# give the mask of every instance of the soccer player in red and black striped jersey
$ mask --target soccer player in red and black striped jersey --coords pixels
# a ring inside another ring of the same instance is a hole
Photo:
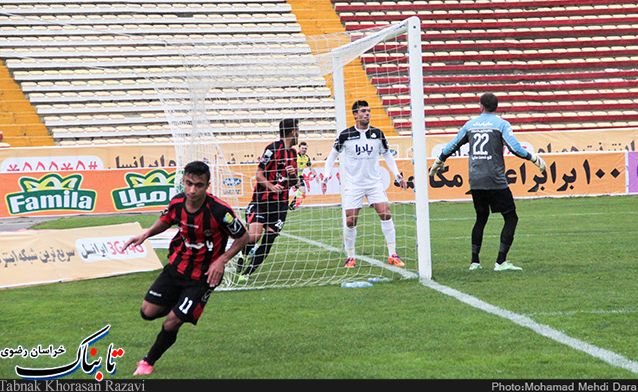
[[[184,166],[183,183],[184,191],[172,198],[168,207],[151,227],[141,234],[130,239],[125,243],[124,250],[130,245],[140,245],[148,238],[164,231],[173,225],[178,225],[178,232],[171,241],[169,249],[168,263],[147,292],[140,311],[143,319],[150,320],[166,316],[162,328],[149,352],[138,364],[134,375],[146,375],[152,373],[154,364],[175,342],[179,328],[186,322],[197,324],[211,293],[220,283],[223,277],[225,264],[245,246],[249,238],[247,231],[230,206],[223,201],[207,192],[210,182],[210,170],[206,162],[194,161]],[[235,240],[227,251],[226,249],[229,236]]]
[[[268,255],[275,240],[284,225],[288,209],[288,200],[290,188],[298,183],[297,160],[297,153],[293,146],[297,144],[299,135],[298,119],[285,119],[280,121],[279,126],[280,140],[270,143],[265,149],[259,161],[256,176],[256,185],[253,192],[252,200],[246,210],[246,220],[249,225],[249,242],[243,253],[244,258],[240,258],[238,265],[238,271],[243,270],[243,260],[250,254],[249,250],[261,239],[260,245],[255,251],[251,262],[238,278],[242,282],[246,282],[248,278],[265,259]]]

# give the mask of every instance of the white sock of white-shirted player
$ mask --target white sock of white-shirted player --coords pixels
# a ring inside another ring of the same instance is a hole
[[[345,250],[348,258],[355,257],[355,246],[357,231],[356,227],[347,227],[347,225],[344,229],[344,234]]]
[[[388,249],[389,256],[396,254],[396,232],[393,220],[391,218],[387,220],[381,220],[381,226],[385,239]]]

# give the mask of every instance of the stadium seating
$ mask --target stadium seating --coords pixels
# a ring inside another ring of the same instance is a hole
[[[307,120],[302,125],[302,131],[334,135],[334,109],[326,82],[313,65],[309,49],[289,5],[283,0],[242,0],[238,3],[218,0],[170,0],[144,1],[102,0],[78,3],[59,0],[7,0],[0,3],[0,47],[7,67],[58,144],[68,145],[88,143],[130,143],[134,141],[167,141],[172,132],[164,111],[168,101],[172,110],[187,110],[190,98],[184,78],[194,73],[193,69],[212,62],[228,71],[216,79],[217,99],[207,107],[207,118],[220,137],[234,138],[238,135],[271,138],[282,115],[302,107]],[[234,63],[241,55],[249,56],[255,65]],[[271,54],[268,59],[259,53]]]
[[[638,4],[629,0],[554,1],[550,0],[526,1],[385,1],[381,2],[333,0],[335,8],[346,28],[351,31],[385,25],[415,15],[422,20],[422,40],[426,127],[429,133],[454,133],[477,109],[477,96],[486,91],[494,92],[501,97],[500,112],[519,130],[551,130],[608,128],[638,126]],[[363,60],[399,133],[410,133],[409,110],[406,106],[408,90],[405,78],[408,63],[385,65],[383,56],[368,56]]]
[[[188,91],[182,87],[186,70],[210,59],[209,55],[236,72],[217,79],[217,100],[208,107],[206,115],[215,131],[221,138],[260,137],[270,138],[279,118],[293,111],[309,118],[301,126],[307,135],[318,137],[334,136],[335,115],[326,81],[309,62],[309,48],[289,4],[284,0],[159,0],[151,1],[97,0],[89,2],[54,0],[5,0],[0,3],[0,47],[6,67],[58,144],[155,142],[167,141],[172,131],[164,112],[167,101],[176,110],[188,107]],[[426,126],[429,133],[454,133],[476,110],[478,95],[489,90],[501,96],[501,113],[520,130],[552,130],[638,126],[638,6],[634,0],[510,0],[364,1],[330,0],[347,31],[386,25],[414,15],[421,17],[422,25]],[[410,133],[405,59],[388,66],[381,54],[363,56],[362,61],[399,133]],[[257,43],[251,50],[292,55],[291,59],[262,64],[259,72],[251,71],[249,66],[233,64],[231,53],[244,53],[246,42]],[[183,56],[194,48],[202,56]],[[16,116],[3,116],[5,122]]]

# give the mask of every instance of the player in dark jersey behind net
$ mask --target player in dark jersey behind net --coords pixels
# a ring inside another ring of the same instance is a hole
[[[513,133],[510,123],[495,114],[498,104],[498,98],[493,93],[485,93],[480,98],[480,115],[468,121],[460,130],[454,139],[446,145],[430,170],[430,177],[438,174],[443,168],[445,160],[466,143],[470,144],[468,161],[470,189],[476,214],[476,219],[472,232],[472,256],[469,270],[481,269],[479,254],[482,243],[483,233],[491,211],[501,213],[504,219],[504,223],[500,237],[500,247],[494,271],[522,270],[522,268],[514,265],[505,259],[512,244],[518,220],[514,200],[505,177],[505,166],[503,154],[504,145],[517,157],[532,161],[541,171],[545,171],[545,163],[541,157],[522,148]]]
[[[265,149],[258,164],[256,175],[256,183],[251,201],[246,210],[246,220],[249,226],[249,242],[242,252],[243,256],[238,260],[237,271],[240,275],[238,281],[246,283],[250,275],[261,265],[268,255],[275,240],[283,228],[289,207],[288,201],[290,188],[298,183],[297,158],[297,153],[293,146],[297,144],[299,133],[298,119],[285,119],[279,122],[279,130],[280,140],[270,143]],[[254,245],[261,239],[260,245],[254,250]],[[249,265],[243,265],[250,259]]]
[[[224,272],[224,267],[247,243],[249,236],[243,225],[230,206],[220,199],[206,192],[210,183],[210,169],[206,163],[199,161],[188,163],[184,168],[183,181],[184,192],[178,194],[171,199],[168,207],[154,224],[141,234],[130,239],[124,244],[124,249],[131,245],[140,245],[148,238],[163,232],[173,225],[178,225],[178,232],[169,244],[168,263],[147,292],[140,311],[143,319],[152,320],[166,316],[161,330],[147,355],[138,364],[134,375],[147,375],[152,373],[154,364],[173,344],[176,340],[179,329],[183,323],[188,322],[196,325],[212,292],[221,282]],[[235,239],[227,251],[226,249],[229,236]]]

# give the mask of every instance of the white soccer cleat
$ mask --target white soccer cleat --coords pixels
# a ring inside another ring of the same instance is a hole
[[[506,270],[519,271],[523,269],[514,265],[510,262],[506,261],[501,264],[495,263],[494,271],[508,271]]]
[[[471,263],[468,269],[470,271],[478,270],[482,269],[482,267],[480,263],[476,263],[474,262],[472,263]]]

